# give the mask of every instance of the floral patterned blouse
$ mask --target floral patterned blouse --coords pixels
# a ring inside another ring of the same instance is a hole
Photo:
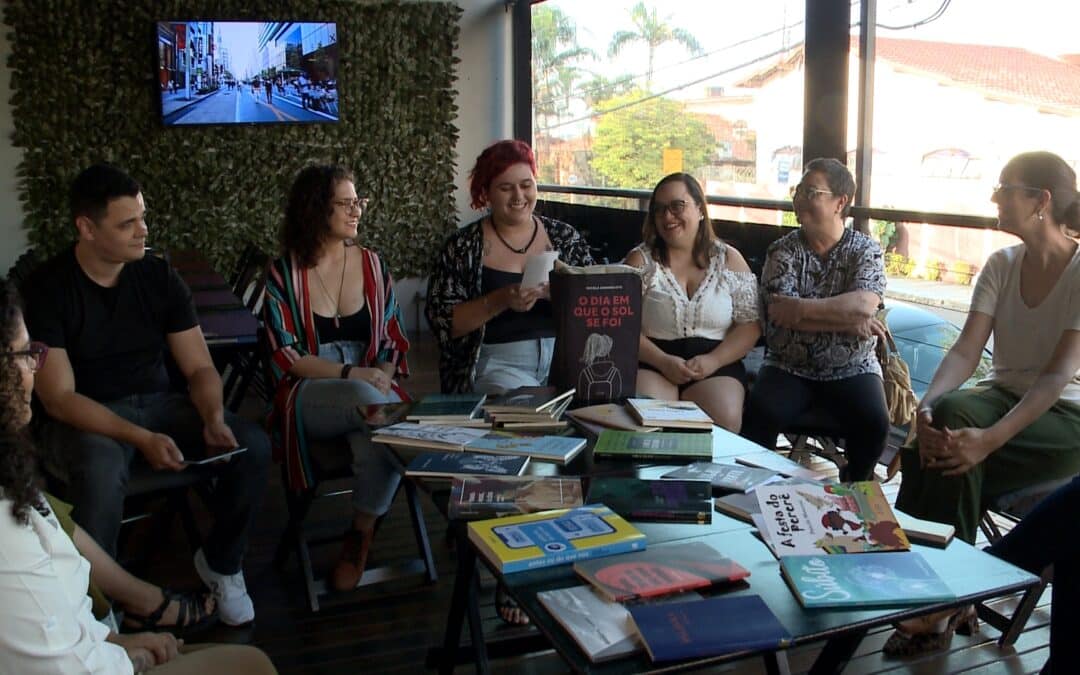
[[[642,333],[649,338],[668,340],[690,337],[702,337],[721,341],[734,324],[758,321],[757,282],[752,272],[734,272],[726,264],[728,246],[720,241],[715,241],[706,273],[692,297],[688,297],[686,291],[667,267],[655,260],[645,244],[641,244],[636,249],[644,260],[643,279],[644,294],[642,316]]]
[[[801,377],[814,380],[837,380],[868,373],[881,374],[881,368],[875,354],[876,337],[865,338],[841,332],[810,332],[783,328],[768,321],[767,299],[770,294],[819,299],[831,297],[854,291],[871,291],[883,299],[886,285],[882,250],[872,238],[846,227],[841,239],[824,257],[819,257],[807,244],[801,229],[784,236],[770,245],[762,272],[760,287],[767,351],[764,363]]]
[[[465,392],[472,389],[473,373],[483,339],[484,327],[456,338],[451,335],[453,309],[456,305],[481,296],[481,277],[483,254],[482,219],[463,227],[449,237],[429,279],[425,315],[440,347],[440,373],[441,389],[444,393]],[[587,243],[574,228],[563,222],[540,216],[533,216],[538,218],[554,248],[559,252],[559,260],[571,266],[590,265],[593,261]]]

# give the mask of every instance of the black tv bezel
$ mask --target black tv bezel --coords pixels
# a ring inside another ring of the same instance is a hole
[[[313,125],[337,125],[343,122],[341,110],[341,98],[339,94],[339,113],[336,119],[287,122],[276,121],[272,122],[218,122],[187,124],[166,123],[158,75],[161,65],[157,46],[158,24],[165,23],[210,22],[219,23],[266,23],[269,19],[207,17],[190,16],[183,19],[166,18],[154,20],[151,25],[151,43],[153,50],[151,55],[155,106],[159,126],[165,129],[229,128],[236,129],[261,128],[286,128]],[[290,23],[332,23],[335,27],[335,35],[340,22],[336,20],[312,18],[313,19],[292,19]],[[339,51],[339,68],[341,63]],[[338,82],[342,80],[339,75]]]

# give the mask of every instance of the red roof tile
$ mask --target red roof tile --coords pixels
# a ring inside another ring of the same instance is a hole
[[[1080,68],[1063,60],[1037,54],[1021,48],[885,38],[877,38],[877,57],[902,67],[922,72],[947,82],[974,87],[990,95],[1023,100],[1039,106],[1062,108],[1080,108]]]

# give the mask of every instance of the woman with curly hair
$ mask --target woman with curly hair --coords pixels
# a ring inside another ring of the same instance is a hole
[[[146,632],[119,634],[93,616],[88,590],[92,579],[106,591],[134,602],[140,595],[161,595],[161,590],[126,573],[76,525],[70,537],[64,526],[65,514],[53,509],[38,488],[36,473],[36,450],[25,431],[32,415],[30,403],[35,373],[44,363],[48,349],[41,343],[31,342],[13,289],[7,283],[0,287],[0,606],[4,606],[4,629],[0,633],[0,671],[32,675],[38,673],[198,673],[205,675],[236,672],[275,673],[267,657],[255,648],[233,645],[186,647],[171,634]],[[184,623],[183,610],[171,608],[168,596],[163,597],[160,612],[172,611],[177,625]],[[204,597],[200,612],[212,611]]]
[[[353,174],[339,165],[308,166],[298,174],[290,190],[281,237],[282,256],[270,263],[263,316],[267,330],[275,388],[273,413],[275,456],[286,463],[289,489],[301,490],[311,486],[306,441],[346,437],[352,450],[354,481],[352,497],[354,516],[338,561],[330,577],[333,588],[349,591],[359,583],[374,534],[375,520],[388,511],[401,478],[401,467],[387,447],[371,444],[359,406],[399,401],[408,398],[395,380],[409,375],[405,355],[409,347],[389,270],[375,252],[356,243],[359,221],[368,200],[357,195]]]

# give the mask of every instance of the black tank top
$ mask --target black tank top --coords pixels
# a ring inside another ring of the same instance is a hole
[[[488,344],[496,344],[555,336],[554,323],[551,303],[547,300],[538,300],[528,312],[505,311],[486,323],[484,342]],[[497,270],[482,266],[481,292],[486,294],[504,287],[522,282],[523,274]]]
[[[369,340],[371,335],[371,315],[367,304],[352,315],[342,317],[336,321],[333,317],[325,317],[317,314],[313,314],[316,329],[319,337],[320,344],[342,341],[358,341],[366,344]]]

